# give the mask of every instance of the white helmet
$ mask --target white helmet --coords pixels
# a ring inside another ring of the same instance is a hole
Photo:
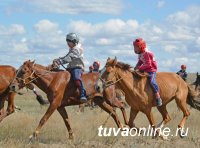
[[[69,41],[75,43],[73,44],[78,44],[79,40],[78,36],[74,33],[70,33],[66,35],[66,41]]]

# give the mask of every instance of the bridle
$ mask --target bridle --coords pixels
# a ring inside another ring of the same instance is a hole
[[[24,78],[21,78],[16,75],[16,79],[19,79],[20,80],[19,83],[23,83],[21,85],[26,87],[28,85],[34,81],[42,76],[47,74],[51,72],[52,71],[46,71],[45,73],[41,74],[36,74],[35,70],[33,70],[31,74],[28,76]],[[30,79],[30,81],[26,83],[25,81],[28,79]],[[21,67],[17,73],[18,75],[18,73],[21,69]],[[35,73],[36,77],[33,77],[33,76]],[[34,64],[33,67],[35,66]]]
[[[106,88],[112,85],[114,85],[118,82],[122,80],[124,76],[119,78],[117,77],[118,75],[119,74],[115,71],[114,75],[111,80],[107,80],[107,81],[102,78],[102,76],[105,71],[106,67],[104,67],[100,74],[99,80],[100,79],[101,80],[103,84],[103,88]],[[117,79],[117,80],[113,82],[113,81],[116,77]]]

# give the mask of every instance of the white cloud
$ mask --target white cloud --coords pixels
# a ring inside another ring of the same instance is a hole
[[[200,49],[200,37],[197,37],[196,42],[198,48]]]
[[[111,40],[104,38],[99,38],[101,39],[97,39],[96,42],[97,45],[107,45],[112,44],[112,40]]]
[[[157,7],[160,8],[164,7],[165,3],[165,1],[163,0],[159,0],[157,4]]]
[[[163,33],[162,29],[157,26],[153,26],[153,32],[157,34],[162,34]]]
[[[52,32],[55,33],[55,32],[59,33],[60,32],[59,29],[59,25],[56,23],[52,22],[48,20],[41,20],[36,24],[34,26],[35,30],[39,33],[48,33],[48,34]]]
[[[39,0],[29,1],[25,0],[23,1],[27,3],[31,6],[29,7],[34,7],[37,11],[44,12],[58,13],[65,14],[71,14],[90,13],[94,13],[92,12],[98,13],[113,14],[117,14],[121,12],[123,8],[123,5],[122,0],[109,1],[105,0],[78,0],[74,1],[68,0],[41,0],[43,1]]]
[[[183,26],[189,26],[194,28],[195,27],[199,28],[200,20],[200,11],[199,6],[192,6],[188,8],[184,11],[180,11],[175,13],[168,16],[167,19],[170,23]]]
[[[139,23],[135,20],[129,20],[125,21],[120,19],[110,19],[105,22],[96,24],[92,24],[88,22],[84,21],[72,21],[69,25],[69,30],[73,30],[71,31],[76,32],[80,33],[80,35],[88,37],[89,36],[107,37],[112,36],[110,37],[117,35],[121,35],[118,37],[121,37],[128,34],[129,35],[135,31],[136,31],[139,26]]]
[[[164,48],[165,51],[172,53],[178,49],[179,48],[175,45],[166,45]]]
[[[0,35],[21,35],[26,33],[26,31],[23,25],[17,24],[13,24],[11,26],[7,27],[6,27],[2,25],[0,25]]]
[[[178,57],[180,58],[175,58],[175,62],[178,63],[180,64],[178,65],[180,65],[184,63],[188,63],[189,61],[188,57]]]
[[[15,43],[12,45],[13,47],[12,51],[14,52],[21,53],[25,53],[29,51],[29,49],[26,43]]]
[[[83,20],[72,20],[67,24],[65,29],[61,29],[59,22],[53,22],[47,19],[38,21],[34,26],[35,32],[31,36],[27,34],[25,29],[22,25],[0,26],[0,44],[2,48],[1,51],[8,53],[7,51],[11,51],[15,56],[14,56],[9,53],[11,58],[15,59],[15,61],[23,60],[28,57],[31,57],[39,62],[37,63],[45,64],[49,63],[55,58],[65,55],[68,51],[65,39],[65,33],[71,32],[75,32],[79,35],[85,50],[85,57],[86,65],[90,65],[93,61],[99,59],[103,64],[108,56],[113,57],[118,56],[120,60],[134,65],[136,63],[137,57],[134,53],[132,45],[132,41],[137,37],[142,37],[146,40],[147,44],[155,53],[159,66],[159,70],[164,71],[175,71],[180,68],[180,64],[185,63],[188,65],[188,70],[193,72],[198,69],[200,63],[197,60],[200,54],[200,35],[200,11],[196,8],[200,7],[192,7],[196,9],[189,8],[183,11],[172,14],[163,22],[155,22],[147,20],[140,24],[137,20],[131,19],[127,20],[121,19],[110,19],[96,23]],[[1,54],[0,59],[6,59]],[[22,52],[24,55],[21,57]],[[194,10],[196,11],[194,16]],[[6,37],[2,35],[8,35]],[[14,34],[17,37],[13,37]],[[39,5],[39,1],[35,0],[37,1]]]

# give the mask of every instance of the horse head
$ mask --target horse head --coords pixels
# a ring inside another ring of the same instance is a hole
[[[116,56],[114,59],[108,58],[105,66],[105,70],[101,72],[101,77],[105,84],[109,86],[110,85],[112,85],[116,83],[122,79],[122,78],[126,75],[122,73],[130,72],[132,67],[128,64],[122,62],[118,62]]]
[[[103,71],[101,71],[101,79],[103,82],[104,87],[107,85],[109,85],[113,83],[117,80],[116,73],[116,69],[117,59],[115,56],[115,59],[108,58]]]
[[[16,92],[20,89],[26,86],[27,87],[29,87],[31,83],[31,82],[34,78],[34,67],[35,61],[33,61],[27,60],[29,61],[25,61],[21,67],[20,65],[20,67],[17,71],[16,77],[14,81],[12,82],[10,86],[10,90]]]

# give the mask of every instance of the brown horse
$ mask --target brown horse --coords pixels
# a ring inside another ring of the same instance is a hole
[[[0,68],[0,122],[6,117],[14,112],[15,108],[14,102],[14,98],[16,94],[16,93],[10,91],[9,87],[10,85],[14,80],[16,75],[16,71],[17,71],[14,67],[6,65],[1,65]],[[36,93],[36,97],[38,101],[41,105],[43,105],[47,103],[42,97],[41,95],[37,94]],[[4,105],[6,99],[8,102],[8,104],[6,112],[4,110]],[[28,85],[29,89],[34,89],[34,86],[31,84]]]
[[[15,77],[16,73],[16,69],[14,67],[10,66],[0,66],[0,121],[4,120],[2,119],[14,112],[15,107],[14,104],[14,97],[16,93],[12,92],[9,92],[9,85],[11,84]],[[8,101],[7,111],[5,113],[4,108],[4,104],[5,100],[9,100]]]
[[[125,97],[124,92],[123,92],[119,89],[116,88],[115,90],[117,101],[118,102],[117,105],[115,100],[114,105],[111,100],[107,100],[107,103],[114,107],[118,107],[119,108],[122,110],[122,114],[124,110],[124,107],[128,106],[127,105],[125,101]],[[80,104],[77,112],[84,112],[84,108],[86,107],[90,107],[90,109],[92,109],[96,107],[96,103],[95,105],[94,100],[91,100],[86,103],[88,104],[83,103],[85,104]],[[125,123],[127,126],[126,122]]]
[[[25,62],[21,67],[17,76],[17,79],[20,85],[16,86],[13,83],[12,87],[14,91],[18,91],[18,86],[20,87],[24,86],[32,82],[47,94],[47,97],[50,103],[50,105],[47,110],[45,114],[40,121],[39,124],[32,135],[30,137],[30,141],[32,138],[36,138],[38,134],[42,127],[53,113],[56,109],[60,113],[68,130],[69,134],[69,138],[72,139],[73,137],[73,132],[70,124],[68,115],[64,107],[66,106],[77,105],[81,104],[79,99],[80,95],[78,90],[71,79],[71,74],[67,71],[52,72],[47,70],[47,68],[40,65],[34,63],[29,60]],[[95,88],[95,85],[98,79],[99,74],[97,73],[82,74],[82,79],[87,93],[88,99],[93,98],[95,103],[112,116],[116,123],[119,128],[123,127],[119,120],[115,111],[110,105],[106,103],[105,99],[101,96],[103,95],[99,93],[98,94]],[[107,88],[104,92],[104,97],[110,99],[112,104],[116,106],[122,106],[120,102],[116,100],[115,93],[112,91],[115,90],[113,86]],[[124,112],[124,118],[126,115],[124,110]],[[127,122],[127,120],[125,117],[125,121]]]
[[[148,81],[148,75],[139,73],[135,71],[131,71],[131,66],[127,64],[121,62],[117,62],[117,58],[113,59],[108,58],[107,62],[105,66],[105,70],[101,74],[101,78],[105,81],[103,85],[110,85],[114,84],[123,91],[125,92],[125,98],[127,102],[131,107],[129,123],[129,127],[134,127],[134,120],[139,111],[143,112],[147,117],[152,127],[155,128],[155,123],[154,118],[152,112],[152,107],[156,106],[154,97],[155,97],[151,87]],[[171,120],[166,108],[167,104],[174,99],[176,100],[176,103],[183,113],[183,117],[178,127],[182,130],[185,124],[186,120],[190,114],[189,110],[187,108],[187,102],[192,102],[187,100],[193,99],[196,95],[194,90],[186,83],[182,79],[182,78],[174,73],[164,72],[158,72],[156,80],[159,86],[159,91],[162,99],[163,105],[157,108],[161,114],[163,118],[162,122],[156,127],[162,127]],[[180,131],[179,134],[180,136]]]

